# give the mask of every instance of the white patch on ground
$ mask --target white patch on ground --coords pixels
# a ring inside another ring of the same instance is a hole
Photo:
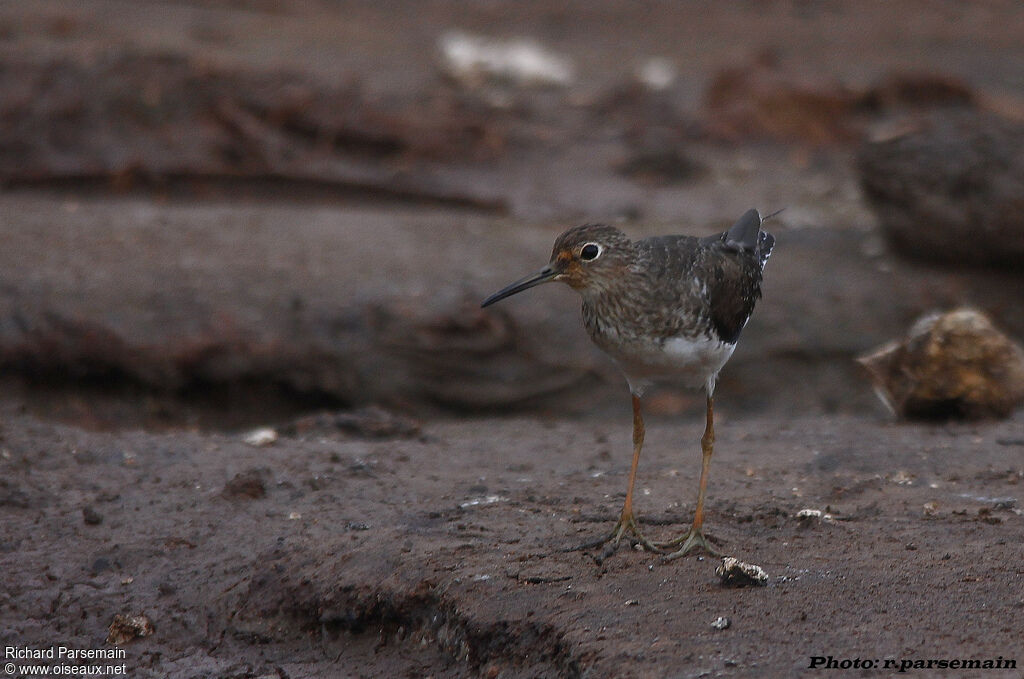
[[[834,521],[834,517],[830,514],[817,509],[806,508],[800,510],[796,515],[797,520],[808,523],[818,520],[827,523],[831,523]]]
[[[508,498],[496,495],[487,496],[472,498],[459,504],[460,508],[465,509],[473,507],[484,506],[500,502],[504,502],[508,501]]]
[[[243,441],[249,445],[256,447],[262,447],[270,445],[274,443],[278,440],[278,433],[272,428],[267,427],[255,429],[244,436]]]
[[[657,57],[646,60],[637,72],[637,79],[645,86],[654,91],[662,91],[668,89],[676,79],[677,73],[675,68],[671,61],[664,58]]]
[[[568,86],[574,79],[573,65],[567,58],[549,51],[530,39],[501,40],[455,31],[443,35],[439,42],[446,71],[457,80],[470,83],[491,79],[511,81],[521,85]]]

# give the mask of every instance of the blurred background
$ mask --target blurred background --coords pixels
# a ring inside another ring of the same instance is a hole
[[[884,413],[857,357],[902,334],[921,313],[967,305],[979,308],[1010,336],[1023,337],[1024,203],[1024,9],[1019,2],[566,2],[337,2],[325,0],[33,1],[0,2],[0,357],[4,395],[33,412],[92,428],[149,427],[233,428],[283,420],[316,410],[378,406],[426,417],[533,411],[547,416],[619,414],[625,407],[622,379],[584,336],[575,294],[551,285],[484,312],[477,307],[484,295],[546,263],[555,235],[584,220],[616,223],[631,235],[720,232],[748,208],[785,211],[769,223],[779,242],[766,272],[765,295],[720,383],[724,413]],[[654,413],[674,416],[702,409],[699,395],[663,391],[651,399]]]

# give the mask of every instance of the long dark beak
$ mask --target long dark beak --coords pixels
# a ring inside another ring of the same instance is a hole
[[[559,273],[550,266],[545,266],[541,271],[521,279],[513,283],[490,296],[481,303],[481,309],[510,296],[530,288],[553,280]]]

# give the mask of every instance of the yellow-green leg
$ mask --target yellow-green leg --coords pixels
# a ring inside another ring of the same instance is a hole
[[[699,490],[693,525],[688,533],[676,539],[656,545],[660,548],[666,548],[681,545],[678,550],[667,555],[666,559],[670,560],[681,557],[694,550],[701,549],[712,555],[720,555],[702,532],[704,504],[710,463],[713,452],[714,433],[713,397],[708,394],[706,413],[706,428],[701,440],[702,448],[702,466],[699,483]]]
[[[619,546],[622,539],[627,533],[632,534],[631,544],[639,544],[649,551],[661,552],[656,546],[644,537],[633,513],[633,496],[638,465],[644,439],[645,430],[639,397],[634,394],[632,398],[633,412],[633,441],[634,447],[633,456],[625,501],[618,521],[608,536],[581,545],[575,550],[588,549],[607,544],[608,546],[598,560],[602,560],[613,553]]]

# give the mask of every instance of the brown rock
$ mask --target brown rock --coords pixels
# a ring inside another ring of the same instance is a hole
[[[930,117],[909,133],[879,142],[866,144],[859,150],[858,165],[862,187],[892,245],[903,253],[917,258],[960,264],[993,264],[1020,268],[1024,261],[1024,125],[975,112],[959,111]]]
[[[905,340],[891,342],[858,359],[867,369],[883,402],[897,415],[907,418],[960,418],[1006,417],[1024,397],[1024,349],[998,330],[984,314],[974,309],[962,308],[947,313],[927,315],[916,321]]]

